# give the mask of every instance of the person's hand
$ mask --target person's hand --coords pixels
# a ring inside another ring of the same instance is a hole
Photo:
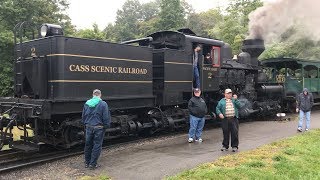
[[[233,96],[234,99],[237,99],[237,95],[235,93]]]
[[[298,113],[299,112],[299,108],[296,108],[296,112]]]
[[[219,116],[221,119],[225,119],[224,118],[223,114],[219,114]]]

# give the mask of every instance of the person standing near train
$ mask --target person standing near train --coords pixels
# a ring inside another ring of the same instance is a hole
[[[201,90],[197,88],[195,89],[194,90],[194,97],[191,98],[188,103],[188,108],[190,115],[189,114],[190,122],[189,137],[188,142],[191,143],[195,141],[201,142],[203,141],[201,137],[202,136],[202,132],[205,122],[205,118],[204,118],[207,112],[207,106],[204,100],[200,97],[201,93]]]
[[[222,144],[223,146],[220,151],[227,151],[229,147],[230,135],[231,133],[231,143],[232,151],[235,152],[238,150],[239,141],[239,137],[238,133],[239,129],[238,114],[238,110],[240,107],[240,102],[237,98],[237,96],[235,93],[232,97],[232,90],[230,89],[226,89],[224,95],[225,97],[221,99],[216,107],[216,112],[220,119],[222,119],[223,140]]]
[[[198,66],[199,58],[201,58],[201,53],[200,55],[201,49],[202,49],[200,44],[199,44],[195,47],[193,57],[193,70],[195,83],[195,87],[193,88],[200,88],[200,77],[199,70]]]
[[[306,127],[305,131],[308,131],[310,128],[310,123],[311,109],[313,105],[314,101],[312,93],[309,93],[308,89],[306,88],[304,88],[302,93],[299,94],[297,98],[297,103],[296,112],[299,112],[299,118],[298,129],[296,129],[300,132],[302,132],[302,128],[304,119],[305,116],[306,118]]]
[[[106,128],[110,127],[111,118],[109,108],[107,103],[101,99],[101,91],[96,88],[93,92],[93,97],[84,104],[82,115],[82,120],[86,130],[84,154],[85,154],[85,167],[87,168],[94,169],[98,167],[97,162],[100,155],[102,149],[102,145]]]

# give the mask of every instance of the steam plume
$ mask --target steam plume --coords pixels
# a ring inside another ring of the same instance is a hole
[[[295,25],[296,28],[294,36],[297,37],[306,36],[304,35],[310,36],[314,40],[320,40],[320,0],[278,0],[277,1],[266,3],[261,7],[257,9],[253,12],[249,14],[249,38],[261,38],[268,42],[278,40],[281,35]]]

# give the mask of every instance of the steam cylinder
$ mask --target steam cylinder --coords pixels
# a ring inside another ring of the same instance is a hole
[[[258,90],[258,94],[262,96],[273,97],[277,97],[281,96],[282,98],[284,91],[284,87],[281,85],[261,85],[259,89]]]

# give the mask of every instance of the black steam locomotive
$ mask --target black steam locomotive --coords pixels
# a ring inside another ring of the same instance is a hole
[[[141,132],[153,133],[157,131],[178,129],[188,124],[187,102],[192,97],[193,79],[192,57],[194,47],[198,44],[202,45],[201,57],[199,63],[200,78],[203,96],[207,103],[210,112],[205,119],[216,119],[215,107],[225,88],[231,88],[237,93],[242,105],[240,116],[245,117],[255,114],[263,116],[280,112],[283,94],[283,85],[267,83],[266,76],[263,72],[257,58],[264,50],[263,40],[256,39],[244,40],[242,48],[243,52],[239,54],[237,59],[233,59],[230,46],[226,43],[219,40],[200,37],[187,29],[182,29],[178,31],[163,31],[152,34],[145,38],[119,43],[114,43],[63,36],[63,32],[60,26],[48,24],[44,24],[39,33],[42,37],[23,42],[23,29],[28,29],[27,23],[19,23],[14,30],[16,39],[14,69],[14,97],[0,98],[0,140],[1,146],[8,144],[13,148],[28,150],[36,148],[42,143],[68,148],[83,142],[84,133],[81,118],[83,104],[91,95],[93,89],[100,89],[112,112],[112,126],[106,130],[106,138],[114,138],[122,136],[135,135]],[[23,130],[24,134],[19,141],[13,141],[12,126]],[[204,58],[206,54],[210,54],[210,58]]]

